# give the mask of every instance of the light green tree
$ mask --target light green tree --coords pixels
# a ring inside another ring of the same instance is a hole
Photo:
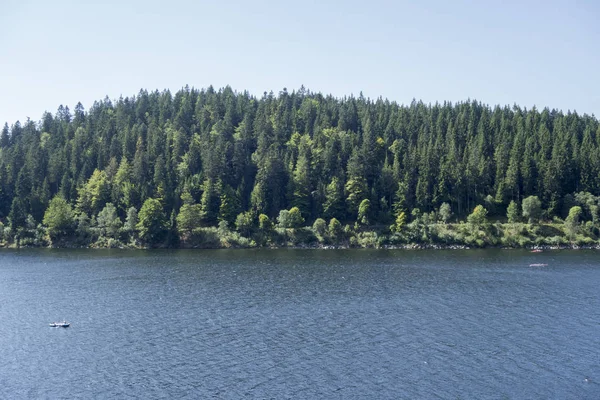
[[[75,220],[74,219],[73,211],[70,205],[62,196],[58,195],[51,200],[47,209],[44,215],[43,222],[52,241],[54,241],[62,237],[67,236],[73,232]]]
[[[327,231],[327,224],[325,220],[321,218],[317,218],[313,224],[313,230],[320,238],[324,237]]]
[[[325,201],[323,205],[323,211],[325,216],[330,217],[339,218],[343,217],[344,213],[344,189],[343,184],[338,177],[333,177],[331,182],[326,186],[325,193]]]
[[[488,213],[486,209],[481,205],[477,205],[474,209],[472,213],[467,217],[467,222],[473,226],[478,227],[485,224],[487,221],[487,215]]]
[[[369,216],[370,214],[371,204],[370,200],[366,199],[365,199],[363,200],[362,200],[358,208],[358,218],[357,220],[360,224],[365,225],[369,225],[369,220],[370,220]]]
[[[155,245],[161,242],[164,238],[167,232],[167,220],[161,203],[158,199],[152,198],[148,198],[143,204],[138,216],[139,220],[136,227],[142,240],[151,245]]]
[[[575,206],[570,208],[568,217],[565,220],[564,224],[566,233],[572,241],[579,231],[579,227],[580,225],[579,221],[583,211],[580,206]]]
[[[439,219],[445,224],[448,222],[452,215],[451,207],[448,203],[444,202],[445,203],[442,203],[439,209]]]
[[[111,194],[110,191],[110,186],[105,172],[96,169],[85,185],[84,185],[78,189],[77,209],[85,213],[96,215],[110,199]]]
[[[246,211],[248,212],[243,212],[239,214],[236,218],[236,222],[235,223],[237,231],[244,236],[248,236],[251,234],[254,223],[253,215],[252,212]]]
[[[541,203],[540,199],[536,196],[529,196],[523,200],[522,205],[522,213],[523,217],[527,218],[529,223],[534,223],[538,222],[541,217],[542,213]]]
[[[125,222],[123,226],[123,231],[128,235],[129,239],[133,241],[137,238],[137,231],[138,215],[137,211],[135,207],[131,207],[127,210],[127,214]]]
[[[201,226],[201,216],[202,208],[200,204],[184,204],[177,215],[176,219],[177,225],[177,229],[180,235],[184,240],[188,239],[194,229]]]
[[[346,204],[348,205],[349,213],[354,216],[357,215],[358,208],[362,200],[367,193],[367,184],[365,179],[361,177],[356,177],[356,178],[348,180],[345,187],[347,195]]]
[[[332,218],[329,223],[328,228],[328,233],[331,238],[335,240],[339,240],[341,237],[343,232],[343,228],[341,222],[335,218]]]
[[[394,232],[400,232],[405,224],[406,222],[406,213],[403,211],[399,211],[396,216],[395,223],[389,228]]]
[[[293,207],[289,210],[281,210],[277,218],[278,224],[280,228],[298,228],[304,223],[304,219],[302,216],[298,207]]]
[[[507,210],[507,214],[508,222],[511,223],[515,223],[519,221],[519,216],[520,216],[518,204],[513,200],[509,203]]]
[[[289,212],[290,221],[292,229],[293,228],[297,228],[301,227],[305,220],[302,216],[300,209],[297,207],[292,207]]]
[[[112,203],[107,203],[105,207],[100,212],[97,217],[97,227],[99,230],[101,236],[117,239],[122,223],[117,213],[116,208]]]

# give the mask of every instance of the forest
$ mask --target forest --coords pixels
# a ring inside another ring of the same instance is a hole
[[[199,89],[186,87],[176,92],[141,90],[136,96],[96,101],[87,111],[80,102],[72,110],[62,104],[55,113],[45,112],[39,120],[4,124],[0,137],[0,241],[3,246],[104,247],[191,247],[320,246],[380,247],[411,244],[519,247],[597,245],[600,223],[600,125],[596,117],[557,110],[486,105],[476,101],[427,104],[414,100],[408,106],[380,98],[327,96],[304,89],[266,93],[261,98],[228,87]]]

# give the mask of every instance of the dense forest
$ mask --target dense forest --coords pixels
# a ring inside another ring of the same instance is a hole
[[[175,93],[141,90],[136,96],[95,102],[87,111],[80,102],[72,110],[61,105],[55,114],[46,112],[40,120],[4,125],[0,138],[0,203],[1,239],[4,245],[159,246],[201,246],[208,247],[300,244],[305,243],[364,245],[429,242],[514,246],[571,242],[580,235],[586,244],[597,241],[600,185],[600,125],[596,117],[547,109],[489,106],[476,101],[428,104],[416,101],[408,105],[360,96],[336,98],[305,90],[265,94],[260,98],[228,88],[199,90],[187,87]],[[520,236],[519,242],[510,242],[510,237]]]

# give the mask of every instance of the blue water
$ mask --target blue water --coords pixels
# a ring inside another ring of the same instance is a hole
[[[1,250],[0,259],[0,398],[135,398],[416,399],[600,399],[600,253],[593,251],[552,251],[536,254],[514,250],[422,251],[348,250],[220,250],[196,251]],[[50,328],[47,323],[64,319],[72,323],[71,328]],[[528,267],[532,263],[548,263],[547,267]]]

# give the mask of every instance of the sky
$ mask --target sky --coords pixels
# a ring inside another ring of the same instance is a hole
[[[235,90],[260,96],[266,91],[296,90],[303,85],[312,91],[341,97],[362,92],[368,98],[382,97],[405,105],[416,99],[429,103],[475,99],[489,105],[517,105],[600,115],[600,2],[593,0],[549,1],[481,1],[453,0],[405,1],[305,0],[301,2],[276,1],[110,0],[94,1],[0,0],[0,123],[40,119],[45,111],[55,112],[61,103],[73,109],[79,100],[87,110],[97,100],[135,95],[140,89],[177,91],[186,85],[197,88],[230,86]]]

